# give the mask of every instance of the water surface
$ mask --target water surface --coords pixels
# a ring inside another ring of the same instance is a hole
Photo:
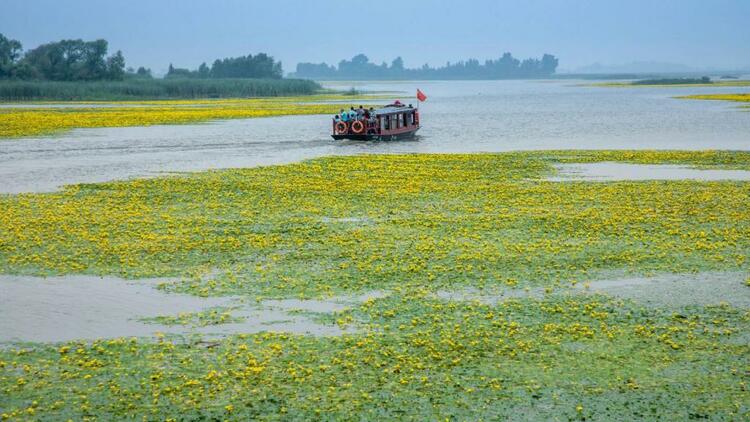
[[[159,279],[126,280],[111,276],[103,277],[72,275],[47,278],[17,275],[0,275],[0,344],[11,342],[57,342],[122,337],[151,337],[158,333],[218,335],[272,331],[321,336],[331,336],[355,331],[354,327],[343,328],[333,324],[323,324],[295,311],[305,311],[313,313],[330,313],[350,308],[370,298],[384,297],[384,293],[375,291],[357,296],[343,296],[314,300],[288,299],[257,302],[244,300],[240,297],[199,297],[185,294],[169,293],[156,289],[156,284],[167,280]],[[222,307],[239,321],[199,327],[189,325],[162,325],[142,320],[159,316],[177,316],[182,313],[204,312],[214,307]]]
[[[368,153],[443,152],[488,152],[541,149],[750,149],[750,112],[740,111],[736,103],[717,101],[679,100],[673,96],[706,93],[750,92],[749,87],[613,88],[578,86],[576,81],[430,81],[426,82],[353,83],[358,89],[408,92],[399,99],[408,103],[419,86],[429,97],[421,110],[423,128],[415,141],[383,142],[338,142],[330,139],[330,116],[290,116],[271,118],[217,121],[203,124],[118,128],[79,129],[59,135],[38,138],[0,141],[0,193],[54,191],[67,184],[159,175],[165,172],[188,171],[287,163],[320,156]]]
[[[594,163],[560,164],[556,165],[558,175],[549,179],[553,181],[572,181],[576,180],[595,181],[621,181],[630,180],[634,181],[655,180],[687,180],[710,181],[724,181],[728,180],[741,181],[750,181],[750,171],[742,170],[708,169],[695,168],[679,165],[651,165],[611,162],[598,162]]]

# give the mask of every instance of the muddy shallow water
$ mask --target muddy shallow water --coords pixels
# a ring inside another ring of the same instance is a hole
[[[148,337],[158,333],[220,335],[273,331],[312,335],[339,335],[347,331],[335,325],[322,324],[299,312],[330,313],[343,310],[371,297],[383,297],[383,292],[373,292],[357,296],[336,297],[324,300],[304,300],[292,299],[249,302],[236,297],[221,297],[203,298],[184,294],[166,293],[155,288],[157,284],[167,280],[155,279],[129,281],[114,277],[72,276],[42,278],[38,277],[0,275],[0,342],[59,342],[72,340],[123,337]],[[213,307],[229,307],[231,315],[242,320],[237,322],[197,327],[182,325],[163,325],[144,322],[142,318],[165,316],[204,311]]]
[[[559,295],[582,294],[603,294],[636,301],[650,306],[676,308],[687,306],[703,306],[727,304],[741,309],[750,308],[750,288],[745,285],[747,274],[740,272],[705,272],[694,274],[663,274],[650,277],[625,277],[596,280],[567,287],[557,288],[548,293],[542,288],[530,288],[526,289],[514,288],[489,289],[485,291],[470,289],[451,291],[438,291],[435,296],[443,300],[478,301],[489,304],[520,298],[541,298],[548,294]]]
[[[18,140],[0,140],[0,193],[53,191],[66,184],[98,182],[156,175],[172,172],[288,163],[314,157],[366,153],[438,152],[487,152],[542,149],[750,149],[750,113],[738,110],[736,104],[718,101],[678,100],[673,96],[706,93],[746,92],[750,89],[741,87],[635,88],[599,88],[575,86],[573,81],[423,81],[392,83],[356,83],[358,89],[407,92],[400,98],[407,102],[418,86],[430,97],[422,106],[422,127],[416,140],[400,142],[335,142],[330,137],[330,116],[297,116],[219,121],[202,124],[122,128],[79,129],[53,136]]]
[[[716,181],[728,180],[743,181],[750,181],[750,171],[742,170],[730,170],[700,169],[677,165],[648,165],[608,162],[600,162],[598,163],[564,164],[557,164],[558,176],[548,179],[554,181],[571,181],[575,180],[592,181],[628,181],[651,180],[683,180]]]
[[[154,337],[157,333],[176,334],[196,334],[207,337],[268,331],[320,336],[332,336],[356,332],[356,326],[341,327],[316,321],[313,315],[335,313],[354,307],[368,299],[385,297],[389,293],[381,291],[322,299],[281,299],[258,302],[238,297],[221,297],[203,298],[182,294],[166,293],[154,287],[163,279],[128,281],[114,277],[70,276],[48,278],[0,275],[0,343],[29,342],[56,342],[121,337]],[[438,291],[435,296],[444,300],[457,301],[475,300],[490,304],[512,299],[541,298],[548,294],[561,295],[604,294],[636,301],[648,306],[674,308],[726,304],[743,309],[750,309],[750,289],[744,284],[747,274],[737,272],[708,272],[695,274],[668,274],[651,277],[627,277],[592,281],[565,288],[556,288],[550,294],[541,288],[519,289]],[[231,316],[242,321],[201,327],[186,325],[163,325],[145,322],[141,318],[160,316],[176,316],[181,313],[203,311],[215,307],[226,307]]]
[[[667,307],[698,306],[727,304],[742,309],[750,309],[750,288],[744,284],[748,274],[740,272],[707,272],[694,274],[667,274],[651,277],[628,277],[606,280],[600,280],[592,282],[587,285],[578,285],[576,289],[589,293],[603,293],[622,298],[629,299],[654,306]]]

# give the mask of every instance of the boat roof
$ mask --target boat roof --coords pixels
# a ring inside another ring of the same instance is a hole
[[[400,106],[393,105],[390,105],[374,110],[374,115],[388,114],[412,111],[417,110],[413,107],[411,107],[404,105],[398,105]]]

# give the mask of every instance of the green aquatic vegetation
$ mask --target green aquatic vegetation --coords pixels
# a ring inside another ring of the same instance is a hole
[[[600,87],[607,87],[624,88],[628,87],[649,88],[660,88],[673,87],[677,88],[682,87],[743,87],[750,86],[750,80],[723,80],[704,83],[697,83],[693,82],[685,83],[646,83],[648,84],[631,82],[602,82],[583,85],[585,86]]]
[[[141,318],[140,320],[144,322],[170,326],[177,325],[196,327],[203,327],[213,325],[217,325],[242,322],[244,318],[233,316],[230,308],[222,307],[217,307],[197,312],[188,312],[175,315],[163,315],[152,317]]]
[[[700,78],[665,78],[647,79],[643,79],[631,82],[632,85],[684,85],[707,84],[713,84],[710,78],[706,76]]]
[[[468,302],[446,302],[429,298],[423,290],[367,301],[350,312],[368,331],[339,337],[321,338],[268,333],[228,337],[207,347],[205,343],[146,342],[134,339],[118,339],[56,345],[34,345],[0,352],[0,413],[5,418],[177,418],[294,420],[311,419],[502,419],[524,414],[533,419],[684,419],[695,418],[742,419],[750,416],[747,367],[750,350],[742,338],[750,323],[739,311],[728,307],[686,308],[675,314],[600,296],[580,296],[517,300],[491,305]]]
[[[681,164],[704,168],[750,169],[750,153],[718,151],[546,151],[471,155],[385,155],[323,158],[290,165],[206,172],[151,179],[71,186],[59,193],[0,196],[0,268],[11,274],[117,274],[132,278],[165,275],[181,277],[176,283],[163,283],[161,289],[204,295],[239,295],[250,301],[267,296],[306,298],[379,289],[388,293],[331,314],[296,311],[318,322],[352,329],[338,338],[267,333],[229,336],[208,342],[194,336],[20,345],[0,349],[0,419],[350,420],[355,419],[468,420],[528,417],[535,420],[750,419],[750,345],[750,312],[727,305],[666,308],[559,288],[604,274],[717,270],[750,270],[750,183],[729,181],[549,182],[557,163],[608,161]],[[436,291],[469,289],[534,288],[541,293],[491,304],[437,299]],[[213,309],[207,312],[160,318],[159,322],[194,325],[219,323],[227,310]]]
[[[740,93],[738,94],[714,94],[694,95],[682,96],[676,98],[685,99],[705,100],[724,101],[730,101],[735,102],[746,103],[750,102],[750,93]],[[748,106],[742,105],[743,108],[748,108]]]
[[[750,102],[750,93],[739,93],[737,94],[713,94],[697,95],[693,95],[678,97],[676,98],[685,99],[706,100],[721,101],[725,101],[738,102],[742,104],[738,107],[744,111],[750,110],[750,105],[745,104]]]
[[[685,165],[697,168],[710,169],[741,169],[750,170],[750,152],[740,151],[705,150],[701,151],[657,150],[650,151],[646,150],[611,150],[607,151],[579,150],[565,151],[565,150],[536,153],[528,153],[534,156],[547,157],[552,162],[569,163],[622,162],[636,164],[666,164]]]
[[[164,285],[163,289],[202,295],[294,296],[307,297],[429,284],[436,289],[501,283],[528,286],[544,286],[590,279],[612,271],[634,273],[748,269],[750,259],[750,184],[743,182],[652,181],[599,183],[547,181],[555,162],[608,161],[687,163],[698,166],[748,168],[750,154],[739,152],[607,152],[556,152],[461,155],[396,155],[323,158],[290,165],[204,172],[181,176],[73,186],[60,193],[7,196],[0,198],[0,266],[8,273],[47,274],[90,273],[136,277],[181,276],[180,282]],[[215,276],[202,276],[215,268]]]
[[[374,96],[346,97],[339,95],[319,95],[269,98],[250,98],[147,101],[131,101],[96,103],[84,102],[91,107],[40,107],[4,108],[0,109],[0,138],[46,135],[76,128],[118,127],[162,125],[167,124],[192,124],[221,119],[238,119],[292,115],[326,114],[333,115],[348,104],[330,102],[345,99],[346,101],[373,100],[379,98]]]

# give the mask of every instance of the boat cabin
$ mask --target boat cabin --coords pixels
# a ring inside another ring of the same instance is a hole
[[[420,127],[418,109],[408,105],[396,102],[367,113],[369,117],[364,116],[348,121],[339,120],[333,122],[333,131],[332,138],[337,139],[370,140],[391,140],[412,137]]]

